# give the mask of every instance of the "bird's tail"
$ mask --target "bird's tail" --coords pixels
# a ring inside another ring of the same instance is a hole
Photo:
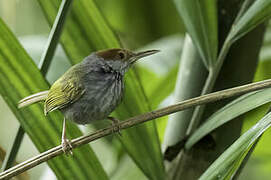
[[[48,91],[44,91],[31,95],[24,98],[18,102],[18,108],[21,108],[32,104],[46,99],[47,96],[49,91],[47,90]]]

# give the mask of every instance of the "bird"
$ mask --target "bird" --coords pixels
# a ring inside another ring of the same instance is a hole
[[[62,149],[65,154],[72,154],[72,146],[69,139],[66,138],[66,119],[78,124],[88,124],[97,121],[107,119],[112,120],[112,126],[119,131],[119,127],[114,126],[119,123],[118,119],[110,116],[111,112],[119,105],[123,98],[125,82],[124,81],[124,76],[129,69],[138,60],[142,58],[159,52],[159,50],[150,50],[138,52],[134,52],[130,50],[121,48],[112,48],[91,53],[90,55],[86,57],[79,63],[74,65],[69,69],[57,80],[53,83],[49,90],[42,91],[24,98],[18,102],[18,108],[22,108],[41,101],[44,101],[44,114],[46,115],[55,110],[59,110],[64,116],[63,122],[61,143]]]

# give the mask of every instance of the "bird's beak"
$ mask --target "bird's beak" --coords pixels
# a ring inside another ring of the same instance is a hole
[[[160,50],[149,50],[147,51],[139,52],[134,54],[134,55],[131,59],[130,63],[133,64],[134,63],[138,60],[142,58],[156,53],[160,52]]]

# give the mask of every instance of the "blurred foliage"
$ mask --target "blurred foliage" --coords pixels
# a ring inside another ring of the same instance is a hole
[[[270,157],[271,153],[270,152],[271,130],[268,130],[262,137],[260,141],[259,141],[251,158],[250,164],[245,170],[243,174],[245,176],[246,171],[248,173],[254,168],[258,170],[257,174],[263,174],[263,176],[271,177],[271,172],[266,170],[271,168],[269,167],[271,167],[270,159],[266,157]],[[243,132],[244,132],[254,125],[257,121],[259,121],[268,110],[270,107],[271,103],[268,103],[247,113],[245,116],[243,128]],[[254,81],[260,81],[265,79],[269,79],[271,78],[271,74],[270,70],[271,66],[271,57],[261,61],[258,66],[255,76]],[[265,44],[270,44],[267,42],[265,42]],[[262,51],[268,51],[265,49]],[[256,163],[254,164],[251,163]]]
[[[96,2],[107,19],[113,28],[120,37],[125,46],[133,49],[141,47],[141,46],[161,37],[162,37],[176,33],[184,32],[184,29],[175,7],[173,1],[162,0],[158,2],[155,0],[134,0],[130,1],[124,0],[100,0]]]
[[[193,40],[197,43],[202,55],[205,59],[211,61],[205,64],[213,64],[217,53],[218,43],[220,48],[222,42],[219,36],[219,43],[215,34],[225,31],[220,29],[217,32],[215,20],[217,18],[212,13],[217,10],[215,4],[217,1],[211,0],[204,2],[200,2],[195,9],[193,5],[196,1],[187,1],[177,0],[173,1],[141,0],[95,0],[94,3],[102,13],[101,19],[105,18],[107,22],[112,28],[120,40],[123,46],[132,49],[146,49],[155,48],[163,51],[159,54],[139,63],[135,71],[143,87],[148,100],[149,108],[154,109],[172,104],[172,93],[175,86],[177,71],[183,45],[183,33],[185,32],[184,23],[187,27],[189,23],[196,28],[197,32],[202,33],[201,40],[195,36]],[[36,0],[0,0],[0,16],[17,37],[32,35],[28,37],[21,38],[19,39],[37,64],[45,44],[45,37],[49,32],[50,28],[40,6]],[[102,138],[100,147],[95,146],[94,151],[98,154],[100,162],[106,170],[111,179],[146,179],[146,177],[125,152],[119,142],[114,138],[108,138],[106,141]],[[77,19],[73,16],[79,25],[69,25],[71,32],[75,32],[72,26],[81,27],[80,33],[85,35],[89,38],[81,39],[76,36],[66,36],[71,39],[66,45],[65,50],[70,52],[69,57],[72,57],[72,63],[79,62],[81,58],[96,48],[105,48],[111,43],[114,38],[111,33],[105,44],[99,42],[94,45],[89,43],[99,38],[93,28],[92,30],[91,18],[87,23],[83,23],[85,17],[80,17]],[[270,152],[271,130],[263,135],[242,174],[239,179],[251,179],[255,178],[266,179],[270,179],[271,175],[270,171],[271,165]],[[266,0],[257,0],[256,8],[249,11],[240,22],[243,23],[240,32],[233,32],[238,38],[259,23],[259,19],[265,19],[270,16],[268,12],[270,6]],[[271,66],[271,28],[269,27],[265,37],[265,41],[261,53],[260,59],[255,76],[254,81],[259,81],[264,79],[271,78],[270,70]],[[71,65],[63,51],[58,51],[55,56],[47,78],[51,84]],[[260,107],[245,114],[243,132],[249,129],[264,116],[268,109],[269,104]],[[167,116],[156,120],[159,139],[163,141],[164,132],[167,124]],[[223,22],[231,18],[226,18],[238,12],[232,13],[221,11],[216,12],[224,14],[225,19],[219,19],[218,24],[227,23],[228,30],[233,22]],[[43,1],[44,4],[49,3],[55,10],[48,19],[52,23],[57,7],[57,1],[51,4],[47,1]],[[110,155],[118,157],[113,159],[103,158],[104,149],[112,152]],[[0,136],[2,136],[2,127],[6,128],[6,120],[0,121]],[[33,176],[30,172],[30,179],[37,179],[42,178],[42,175]],[[186,16],[195,16],[195,22],[187,20]],[[1,108],[0,109],[1,118],[7,118],[6,113],[2,113]],[[205,8],[209,2],[213,5],[208,7],[206,11],[199,11]],[[86,46],[74,47],[75,44],[79,44],[84,42]],[[198,20],[205,22],[202,27],[197,24]],[[252,18],[253,13],[261,14],[255,18]],[[187,7],[182,5],[184,2],[191,5]],[[233,1],[229,6],[233,6],[237,1]],[[203,19],[200,19],[200,14],[204,14]],[[144,96],[142,95],[136,98],[140,99]],[[89,2],[80,0],[80,3]],[[222,3],[217,3],[219,8]],[[191,28],[186,29],[191,33]],[[182,10],[178,13],[177,8]],[[183,24],[181,19],[186,20]],[[78,15],[82,12],[78,10]],[[132,146],[136,152],[136,147]],[[148,157],[143,157],[148,161]],[[128,114],[122,114],[123,117]],[[253,22],[250,24],[246,21]],[[193,12],[196,8],[197,12]]]

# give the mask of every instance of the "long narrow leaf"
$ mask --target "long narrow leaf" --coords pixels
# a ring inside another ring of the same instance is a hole
[[[116,47],[120,47],[118,40],[97,8],[93,0],[83,0],[73,2],[73,8],[70,14],[70,19],[67,19],[66,29],[63,32],[62,44],[72,63],[80,62],[82,58],[94,51],[101,49]],[[123,131],[123,137],[120,139],[126,150],[136,163],[150,179],[163,179],[165,175],[159,141],[154,121]],[[126,91],[123,103],[118,108],[115,113],[119,119],[122,119],[136,115],[150,110],[149,105],[142,89],[142,87],[134,71],[130,70],[126,76]],[[50,24],[52,24],[56,11],[59,1],[51,0],[44,1],[42,0],[38,0]]]
[[[218,127],[235,118],[255,108],[267,103],[271,101],[271,90],[270,88],[258,91],[247,94],[240,97],[228,104],[215,113],[209,118],[207,119],[205,123],[201,126],[191,135],[186,143],[185,148],[189,149],[202,138]]]
[[[190,35],[202,58],[207,68],[211,68],[215,63],[217,54],[218,42],[217,18],[216,7],[216,0],[206,0],[202,1],[194,0],[174,0],[177,7],[178,11],[182,18],[187,30]]]
[[[243,121],[244,122],[242,130],[244,131],[248,130],[251,127],[266,114],[270,106],[270,103],[266,104],[255,109],[254,109],[246,114]],[[261,61],[258,65],[256,73],[254,79],[254,81],[260,81],[262,80],[271,78],[271,74],[270,70],[271,66],[271,58],[266,57],[261,55],[260,57]],[[267,132],[261,139],[261,141],[257,146],[254,153],[254,157],[259,158],[264,158],[270,152],[269,149],[269,143],[271,140],[271,132]],[[269,48],[270,44],[266,44],[262,50],[261,49],[261,53]],[[265,161],[261,163],[261,166],[264,166],[270,162],[266,161]],[[265,38],[265,42],[268,42],[268,38]]]
[[[269,0],[258,0],[254,2],[250,7],[243,15],[233,26],[231,31],[229,35],[230,40],[235,41],[243,36],[254,28],[258,25],[266,20],[271,17],[271,1]]]
[[[24,97],[33,93],[48,89],[49,87],[47,83],[34,63],[18,42],[17,40],[5,25],[0,18],[0,93],[20,122],[22,126],[32,140],[36,147],[41,152],[60,144],[61,138],[62,117],[60,113],[53,113],[45,118],[43,111],[43,107],[40,105],[34,105],[21,110],[17,109],[17,102]],[[63,156],[58,157],[47,162],[59,179],[67,179],[71,178],[78,179],[107,179],[107,176],[97,158],[92,150],[89,146],[84,146],[84,147],[74,150],[74,158],[70,158]],[[67,137],[77,137],[83,134],[76,126],[69,123]]]
[[[219,179],[231,179],[235,174],[235,173],[238,169],[242,161],[253,145],[264,132],[270,127],[271,123],[271,113],[269,113],[238,139],[212,164],[205,172],[200,178],[200,180]]]

